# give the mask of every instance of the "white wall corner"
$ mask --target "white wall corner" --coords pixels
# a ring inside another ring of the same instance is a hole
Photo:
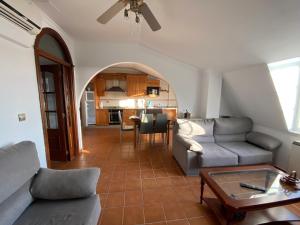
[[[222,73],[212,70],[208,69],[210,70],[204,70],[201,77],[201,94],[200,98],[201,102],[200,107],[200,114],[202,118],[218,118],[220,115],[221,96],[222,92]]]

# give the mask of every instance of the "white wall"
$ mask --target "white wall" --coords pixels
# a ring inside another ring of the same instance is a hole
[[[298,139],[300,136],[292,133],[288,132],[283,115],[279,100],[266,64],[260,64],[230,72],[224,73],[223,76],[222,99],[220,113],[222,115],[243,116],[247,116],[253,119],[255,125],[254,130],[260,131],[271,135],[280,139],[283,143],[277,154],[276,161],[277,165],[285,169],[287,169],[290,148],[293,140]]]
[[[76,98],[79,103],[82,92],[89,81],[101,70],[113,64],[124,62],[136,62],[150,67],[162,75],[162,79],[166,80],[174,91],[176,95],[178,107],[180,112],[186,111],[186,109],[192,112],[192,116],[196,117],[200,115],[199,87],[200,83],[201,73],[199,69],[172,59],[142,46],[131,44],[109,43],[94,43],[76,42],[77,69],[76,84]]]
[[[201,108],[200,114],[202,118],[218,118],[220,115],[221,94],[222,86],[222,75],[220,72],[212,70],[205,70],[202,75],[201,82],[201,87],[200,85],[201,90],[200,103],[201,105],[200,110]]]
[[[4,19],[0,18],[0,95],[0,102],[1,106],[0,117],[0,147],[7,146],[23,140],[30,140],[36,143],[40,160],[42,166],[46,166],[46,161],[44,143],[37,85],[36,74],[33,45],[35,38],[14,25],[7,22]],[[73,44],[71,39],[52,21],[35,6],[28,1],[20,1],[12,0],[7,2],[13,4],[16,8],[24,13],[27,17],[32,18],[35,22],[41,26],[51,27],[59,32],[63,36],[72,52]],[[23,122],[18,122],[18,113],[26,113],[27,119]]]
[[[77,101],[79,101],[83,90],[91,78],[95,75],[102,69],[113,64],[121,62],[137,62],[148,66],[159,72],[170,85],[174,91],[176,95],[180,112],[187,109],[195,116],[199,116],[200,104],[199,106],[198,92],[200,81],[200,71],[196,68],[182,63],[157,53],[149,49],[137,45],[129,44],[103,43],[80,43],[76,43],[77,61],[77,85],[76,87]]]

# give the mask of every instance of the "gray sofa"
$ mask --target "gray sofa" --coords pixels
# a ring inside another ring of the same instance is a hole
[[[73,170],[66,170],[64,171],[41,168],[34,143],[30,142],[22,142],[5,149],[0,149],[0,224],[5,225],[97,225],[101,209],[100,204],[99,197],[96,193],[96,187],[100,173],[99,168],[93,168]]]
[[[188,175],[198,175],[201,167],[235,166],[269,163],[273,163],[274,154],[275,150],[281,145],[280,141],[268,135],[252,131],[253,123],[250,118],[221,118],[217,119],[197,119],[195,120],[177,119],[174,129],[173,148],[173,155],[183,170]]]

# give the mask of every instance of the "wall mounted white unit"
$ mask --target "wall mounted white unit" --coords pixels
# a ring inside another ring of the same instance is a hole
[[[290,153],[289,159],[289,163],[288,172],[295,171],[299,174],[298,175],[300,174],[300,142],[296,141],[294,143],[293,141],[292,147]]]
[[[4,1],[2,0],[0,0],[0,15],[3,19],[4,18],[22,29],[33,35],[35,35],[39,33],[41,29],[41,27],[39,26],[34,22],[28,18],[15,8]]]

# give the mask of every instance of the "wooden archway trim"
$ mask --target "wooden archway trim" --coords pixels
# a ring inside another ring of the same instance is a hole
[[[59,33],[52,29],[53,28],[45,27],[47,28],[43,28],[39,34],[37,36],[35,40],[34,47],[35,51],[40,51],[45,53],[46,52],[39,48],[40,41],[42,37],[46,34],[50,35],[51,36],[56,39],[62,48],[62,50],[63,50],[67,60],[60,59],[57,57],[48,53],[53,59],[58,59],[68,63],[73,66],[73,63],[71,55],[66,43]],[[47,58],[46,55],[45,57]]]
[[[35,40],[34,46],[34,50],[35,58],[37,79],[39,92],[40,106],[43,127],[43,131],[45,144],[46,157],[48,166],[50,161],[50,155],[48,139],[47,131],[45,107],[43,103],[43,96],[42,89],[43,91],[42,82],[42,76],[40,68],[39,57],[41,56],[57,63],[68,67],[70,72],[69,75],[70,75],[69,80],[71,89],[70,90],[70,102],[72,110],[72,119],[74,126],[74,136],[75,154],[77,155],[79,154],[78,133],[77,118],[75,98],[74,72],[74,67],[71,55],[66,43],[59,33],[51,28],[45,26],[37,36]],[[64,53],[65,59],[58,58],[54,55],[39,48],[40,41],[42,37],[47,34],[52,36],[60,45]]]

